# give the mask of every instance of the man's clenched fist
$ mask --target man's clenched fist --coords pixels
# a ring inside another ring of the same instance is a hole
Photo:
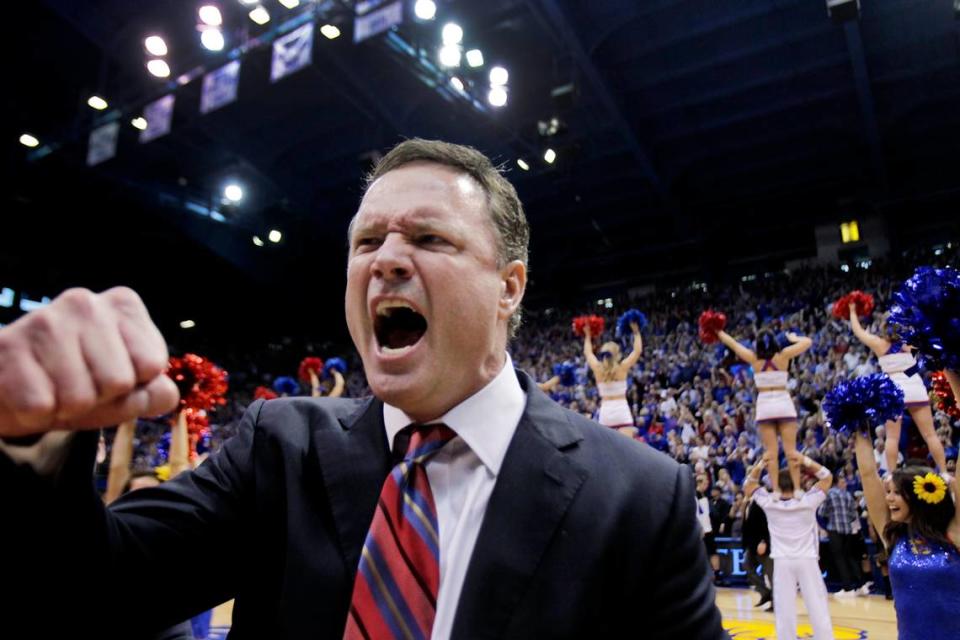
[[[128,288],[118,287],[99,294],[83,289],[68,289],[46,307],[33,311],[0,331],[0,437],[16,437],[60,429],[90,429],[113,425],[136,417],[158,415],[172,410],[179,398],[176,386],[164,373],[168,358],[166,344],[138,295]]]

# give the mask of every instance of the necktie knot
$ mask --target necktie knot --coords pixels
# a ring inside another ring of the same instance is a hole
[[[408,434],[409,440],[405,450],[404,461],[421,463],[428,457],[440,449],[456,436],[456,433],[444,424],[437,423],[433,424],[421,425],[416,424],[408,426],[403,430]]]

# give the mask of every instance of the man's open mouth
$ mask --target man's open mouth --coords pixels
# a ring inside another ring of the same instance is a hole
[[[401,352],[414,346],[427,331],[427,323],[425,318],[407,303],[400,300],[386,300],[378,303],[375,311],[374,324],[374,332],[379,346],[382,352],[387,354]]]

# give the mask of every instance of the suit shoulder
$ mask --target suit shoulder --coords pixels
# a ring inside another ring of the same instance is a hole
[[[349,422],[370,408],[373,398],[333,398],[289,397],[265,401],[258,407],[252,404],[248,411],[254,412],[254,420],[257,427],[269,430],[282,429],[286,432],[294,430],[299,426],[306,427],[310,426],[337,425]]]

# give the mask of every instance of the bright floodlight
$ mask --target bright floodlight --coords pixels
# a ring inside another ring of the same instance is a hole
[[[195,327],[196,325],[195,321],[189,319],[180,322],[180,327],[184,329],[189,329]]]
[[[224,197],[228,200],[235,203],[243,199],[243,189],[237,184],[231,183],[224,188]]]
[[[483,66],[484,60],[481,50],[477,49],[472,49],[466,52],[466,59],[469,66],[474,68]]]
[[[287,9],[291,9],[296,8],[300,4],[299,0],[279,0],[280,4],[287,8]]]
[[[166,44],[162,37],[155,35],[153,35],[146,38],[144,44],[145,48],[151,55],[158,56],[164,56],[169,52]]]
[[[225,42],[221,30],[214,28],[210,28],[202,31],[201,36],[201,44],[207,49],[211,51],[220,51],[224,48]]]
[[[20,136],[19,141],[22,145],[32,148],[39,146],[39,140],[34,136],[28,133],[25,133]]]
[[[96,110],[105,110],[108,106],[107,102],[104,98],[94,95],[88,98],[87,105]]]
[[[551,164],[555,161],[557,153],[551,148],[548,148],[544,153],[543,159],[549,164]]]
[[[529,171],[529,165],[526,161],[521,158],[517,159],[517,163],[520,168],[525,171]]]
[[[465,88],[463,81],[455,76],[450,78],[450,84],[458,91],[463,92]]]
[[[199,8],[198,13],[200,20],[207,25],[216,27],[222,25],[222,16],[218,8],[213,5],[204,5]]]
[[[450,22],[443,26],[442,33],[442,41],[444,45],[453,45],[458,44],[462,41],[463,35],[463,31],[461,27],[455,23]]]
[[[131,125],[135,128],[142,131],[147,129],[148,124],[146,119],[142,117],[136,117],[131,120]]]
[[[252,238],[252,240],[253,244],[258,247],[264,247],[264,242],[259,236],[255,235]]]
[[[280,231],[274,229],[269,232],[268,237],[269,240],[274,243],[278,243],[282,240],[282,235]]]
[[[339,28],[334,25],[330,24],[324,24],[320,29],[321,34],[327,38],[332,40],[340,36],[341,32]]]
[[[153,59],[147,62],[147,70],[153,75],[157,77],[164,78],[169,77],[170,73],[170,69],[167,63],[161,59]]]
[[[265,24],[270,21],[270,16],[266,9],[262,6],[258,6],[249,12],[250,19],[259,25]]]
[[[507,101],[507,94],[504,88],[500,86],[493,86],[488,93],[488,101],[492,106],[501,107],[505,105]]]
[[[431,20],[435,17],[436,11],[436,3],[432,0],[417,0],[414,7],[415,16],[422,20]]]
[[[439,57],[440,64],[446,67],[458,67],[460,64],[461,55],[460,48],[456,45],[446,45],[440,48]]]
[[[509,77],[506,69],[500,66],[491,68],[489,75],[491,85],[498,86],[506,85]]]

